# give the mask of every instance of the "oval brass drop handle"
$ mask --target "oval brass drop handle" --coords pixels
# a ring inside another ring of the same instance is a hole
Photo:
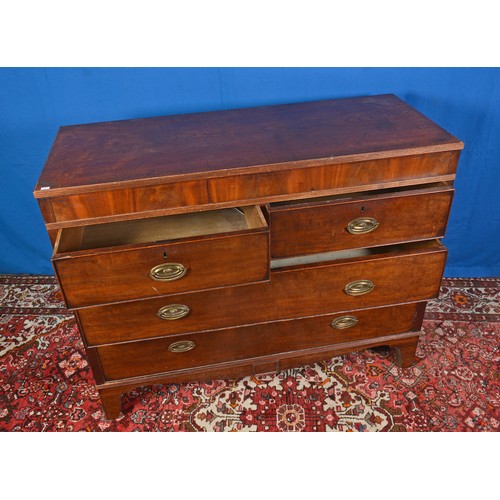
[[[369,280],[356,280],[346,285],[344,289],[345,293],[352,296],[357,296],[366,294],[372,291],[375,286],[373,282]]]
[[[342,316],[337,318],[332,321],[331,326],[332,327],[336,329],[346,329],[351,327],[355,325],[358,321],[356,317],[354,316],[349,316],[345,315],[347,316]]]
[[[187,268],[183,265],[179,263],[165,263],[156,266],[151,269],[149,275],[150,278],[156,281],[173,281],[181,278],[187,273]]]
[[[191,350],[195,348],[196,346],[195,342],[187,340],[181,340],[183,341],[178,341],[173,343],[168,346],[168,350],[169,352],[178,353],[186,352]]]
[[[180,304],[170,304],[159,309],[157,314],[161,319],[166,320],[177,320],[182,318],[188,315],[191,309],[188,306]]]
[[[347,226],[347,231],[352,234],[365,234],[370,232],[374,230],[379,226],[379,222],[375,219],[370,217],[362,217],[351,221]]]

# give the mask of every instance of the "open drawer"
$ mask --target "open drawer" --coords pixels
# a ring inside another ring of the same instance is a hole
[[[214,288],[231,285],[269,280],[269,228],[259,206],[243,207],[79,227],[65,228],[59,231],[52,260],[55,271],[63,290],[67,307],[72,308]]]
[[[290,201],[270,204],[268,208],[271,231],[271,258],[283,258],[339,250],[369,247],[438,238],[443,237],[454,192],[453,186],[448,183],[436,183],[425,185],[381,190],[370,193],[345,194],[311,199]]]

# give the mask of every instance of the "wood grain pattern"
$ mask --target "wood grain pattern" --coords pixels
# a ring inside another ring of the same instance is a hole
[[[205,180],[194,180],[190,181],[137,188],[117,189],[112,189],[105,191],[84,193],[65,196],[59,196],[51,199],[53,214],[53,222],[61,222],[97,218],[107,216],[124,215],[156,210],[189,206],[203,205],[209,203]]]
[[[401,334],[391,335],[353,342],[325,346],[313,349],[308,349],[267,356],[251,360],[233,361],[207,367],[194,368],[144,376],[107,382],[97,387],[103,403],[107,418],[111,419],[119,417],[121,395],[139,386],[194,381],[206,381],[224,379],[237,379],[245,376],[267,372],[270,367],[275,367],[276,371],[297,367],[313,363],[356,350],[361,350],[383,346],[390,346],[397,349],[409,347],[410,362],[416,361],[411,356],[411,352],[419,338],[419,332],[409,332]],[[402,361],[401,356],[398,361]]]
[[[244,207],[240,210],[223,210],[104,225],[71,228],[60,232],[52,262],[65,296],[66,305],[71,309],[84,306],[212,288],[223,286],[269,280],[269,230],[265,219],[259,207]],[[179,263],[188,270],[185,275],[174,281],[154,281],[149,275],[153,267],[168,263]],[[245,267],[241,266],[242,255],[245,260]]]
[[[53,258],[53,265],[65,292],[67,308],[72,308],[142,298],[153,297],[238,284],[265,281],[269,279],[269,237],[267,232],[253,230],[234,235],[225,235],[215,238],[201,238],[180,242],[142,246],[136,248],[69,257]],[[175,281],[162,282],[153,280],[149,277],[150,270],[155,266],[169,262],[179,263],[188,269],[186,275]],[[241,265],[243,258],[245,265]]]
[[[382,253],[355,259],[273,270],[270,277],[270,283],[247,285],[147,300],[80,309],[79,316],[89,345],[135,340],[271,321],[408,302],[426,300],[437,295],[446,256],[445,247],[433,244],[415,244],[413,248],[392,253]],[[191,312],[184,318],[174,321],[163,321],[156,315],[160,308],[170,304],[183,304],[189,307]],[[352,296],[346,294],[343,289],[348,283],[361,279],[371,279],[375,285],[374,290],[366,295]]]
[[[239,207],[246,205],[263,205],[267,203],[316,197],[339,194],[374,191],[388,188],[428,184],[433,184],[437,182],[447,182],[455,180],[455,173],[430,177],[420,177],[416,179],[409,178],[404,180],[390,181],[381,180],[376,183],[357,186],[353,185],[345,187],[339,186],[319,191],[310,191],[289,194],[285,193],[271,196],[264,196],[250,200],[234,200],[222,202],[211,202],[206,204],[165,207],[147,211],[98,216],[91,216],[83,218],[66,220],[46,223],[46,229],[52,231],[62,228],[83,226],[97,224],[106,224],[120,221],[135,220],[177,214],[191,213],[200,211]],[[64,204],[64,197],[59,197]]]
[[[306,161],[397,150],[403,155],[421,148],[427,153],[434,147],[441,151],[462,149],[464,144],[394,95],[381,95],[365,97],[332,100],[244,109],[70,126],[60,128],[36,188],[36,196],[51,196],[57,192],[74,193],[97,185],[101,186],[126,182],[133,185],[137,180],[196,176],[205,178],[208,172],[233,170],[277,164],[294,163],[296,167]]]
[[[271,258],[281,258],[337,250],[367,247],[443,237],[453,196],[453,188],[446,186],[425,189],[396,191],[395,192],[336,199],[281,205],[269,207],[271,231]],[[379,224],[375,230],[364,234],[350,234],[346,228],[350,222],[362,217],[374,218]]]
[[[119,417],[121,393],[140,385],[235,377],[298,366],[354,350],[389,345],[396,349],[397,362],[407,367],[413,362],[427,299],[437,296],[447,251],[437,239],[443,236],[453,193],[452,185],[463,143],[395,96],[383,95],[245,109],[61,127],[34,192],[54,248],[53,262],[65,301],[75,313],[108,419]],[[206,211],[242,207],[249,225],[241,228],[228,219],[213,232],[207,228],[214,222]],[[177,261],[188,268],[187,274],[172,282],[153,281],[148,276],[152,266]],[[375,217],[380,225],[371,233],[351,236],[344,227],[357,216]],[[356,280],[371,280],[376,287],[366,295],[350,296],[344,292],[345,285]],[[358,323],[345,330],[333,330],[328,323],[348,311],[358,316]],[[188,338],[197,341],[196,349],[183,353],[168,353],[170,343]],[[169,306],[188,315],[169,320],[159,318],[158,309]],[[349,193],[352,199],[318,199]],[[265,214],[252,206],[269,206]],[[162,216],[170,216],[170,225],[164,226]],[[439,182],[449,182],[450,186],[431,186]],[[401,193],[386,191],[401,187]]]
[[[39,207],[40,211],[45,222],[48,223],[54,222],[56,220],[52,207],[52,200],[50,199],[46,199],[42,198],[37,200]]]
[[[313,169],[309,168],[296,168],[292,169],[212,179],[207,180],[209,195],[213,203],[241,200],[249,200],[286,194],[323,192],[341,187],[344,188],[412,179],[413,183],[418,183],[419,178],[436,177],[455,173],[450,169],[451,152],[423,155],[416,155],[339,164],[319,166]]]
[[[347,313],[356,316],[358,322],[350,328],[343,330],[337,330],[331,327],[331,321],[341,316],[337,314],[230,329],[188,335],[177,338],[181,340],[189,340],[197,344],[193,350],[182,353],[173,353],[168,351],[168,346],[175,340],[170,337],[159,339],[97,347],[106,380],[114,380],[202,366],[208,366],[229,361],[237,361],[269,355],[318,347],[410,331],[416,314],[416,303],[376,309],[369,309]]]

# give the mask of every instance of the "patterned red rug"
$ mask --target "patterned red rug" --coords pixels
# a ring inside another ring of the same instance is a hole
[[[123,397],[123,415],[116,421],[106,421],[73,316],[64,307],[54,277],[0,275],[0,430],[9,431],[441,431],[500,431],[500,396],[498,339],[500,319],[500,279],[444,279],[440,299],[429,304],[417,355],[420,361],[411,368],[403,370],[395,366],[389,352],[366,351],[333,358],[314,365],[270,375],[200,384],[196,383],[161,385],[134,391]]]

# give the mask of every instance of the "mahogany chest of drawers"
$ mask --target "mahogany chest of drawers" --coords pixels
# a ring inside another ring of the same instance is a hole
[[[427,299],[437,296],[447,253],[440,241],[444,234],[454,190],[453,183],[462,143],[392,94],[376,96],[61,127],[33,195],[37,198],[54,248],[53,265],[67,305],[76,317],[107,417],[119,416],[121,395],[135,387],[157,383],[237,377],[287,368],[328,358],[341,353],[383,345],[393,346],[397,360],[404,368],[413,362]]]

